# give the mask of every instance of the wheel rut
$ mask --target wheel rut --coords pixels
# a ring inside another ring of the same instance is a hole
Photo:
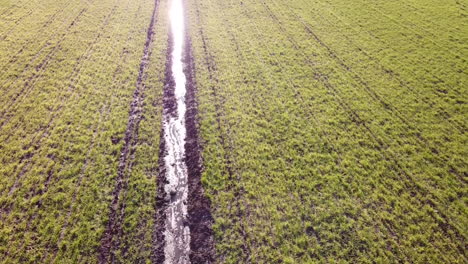
[[[158,189],[155,237],[156,242],[153,257],[153,262],[158,263],[176,264],[195,263],[213,263],[214,247],[212,229],[213,220],[210,209],[210,202],[205,196],[201,182],[202,166],[201,149],[198,136],[196,89],[193,57],[191,47],[191,43],[187,28],[188,23],[184,19],[186,15],[184,8],[187,4],[182,0],[171,0],[170,17],[171,30],[169,37],[169,45],[166,62],[166,73],[164,89],[163,110],[163,121],[161,134],[160,157],[160,170],[158,182]]]
[[[122,234],[122,226],[124,218],[125,206],[124,198],[128,185],[128,180],[130,172],[134,162],[134,155],[135,147],[138,141],[138,136],[139,126],[143,116],[143,103],[145,96],[145,92],[146,88],[144,82],[148,74],[148,66],[152,51],[152,47],[155,37],[155,28],[158,17],[157,14],[159,7],[159,0],[155,0],[150,23],[147,30],[147,35],[142,57],[140,62],[138,75],[132,101],[130,106],[128,122],[124,137],[124,144],[120,152],[117,174],[114,189],[112,193],[112,200],[109,207],[109,216],[105,231],[102,236],[98,250],[98,259],[99,263],[112,263],[116,262],[116,258],[115,251],[119,250],[120,244],[120,238]]]

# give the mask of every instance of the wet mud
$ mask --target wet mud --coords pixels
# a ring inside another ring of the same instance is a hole
[[[160,155],[160,173],[158,182],[157,213],[155,219],[157,225],[154,236],[156,241],[153,262],[158,263],[213,263],[214,247],[212,228],[213,219],[210,212],[210,201],[204,196],[201,181],[202,166],[201,149],[198,136],[197,107],[195,76],[191,46],[184,9],[184,0],[173,0],[170,12],[171,28],[166,64],[165,90],[164,95],[163,126]]]

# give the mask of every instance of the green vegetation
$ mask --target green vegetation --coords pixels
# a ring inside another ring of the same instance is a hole
[[[108,219],[109,206],[116,181],[119,158],[128,119],[128,115],[154,5],[154,0],[133,1],[129,0],[77,1],[62,0],[24,1],[0,1],[0,80],[1,84],[0,115],[0,263],[97,263],[97,249]],[[120,201],[125,207],[120,247],[115,251],[118,258],[125,258],[132,263],[148,259],[151,252],[156,183],[158,163],[162,87],[167,41],[167,2],[161,0],[148,72],[145,83],[145,99],[137,143],[132,150],[133,168],[127,175],[128,187],[121,195]]]
[[[203,140],[204,176],[205,190],[211,199],[218,261],[222,263],[467,263],[467,160],[468,154],[466,128],[467,106],[466,69],[468,27],[466,4],[461,1],[412,0],[408,1],[326,0],[260,1],[189,0],[190,28],[195,57],[199,98],[200,133]]]
[[[467,178],[468,174],[467,99],[468,18],[466,1],[414,0],[288,0],[185,0],[189,32],[194,56],[200,137],[203,149],[203,186],[212,204],[217,263],[468,263],[468,213]],[[163,90],[168,38],[168,0],[158,0],[153,40],[145,51],[155,0],[17,0],[0,0],[0,263],[98,263],[106,228],[115,222],[121,227],[112,235],[110,253],[117,263],[144,263],[154,261],[156,242],[156,200]],[[143,114],[127,145],[125,138],[131,118],[131,105]],[[132,104],[137,86],[141,88],[143,103]],[[116,216],[112,219],[110,212],[114,200]]]

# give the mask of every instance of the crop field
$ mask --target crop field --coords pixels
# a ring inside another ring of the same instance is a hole
[[[467,263],[467,137],[466,133],[468,29],[466,5],[463,1],[342,1],[338,0],[250,1],[192,0],[189,5],[199,96],[200,133],[204,141],[204,166],[203,182],[212,203],[217,260],[227,263],[333,263],[337,262],[372,263]]]
[[[0,263],[452,263],[468,263],[468,105],[468,2],[461,0],[350,0],[0,0]],[[174,7],[182,7],[180,18]]]
[[[96,1],[1,1],[0,42],[1,87],[0,152],[1,167],[0,172],[0,258],[2,263],[91,263],[97,260],[96,252],[111,217],[107,214],[110,204],[116,202],[118,227],[121,244],[116,246],[117,257],[125,257],[130,262],[148,257],[152,244],[154,200],[152,196],[156,188],[155,173],[158,159],[161,110],[162,82],[167,41],[165,2],[161,3],[160,13],[153,43],[150,63],[140,70],[147,31],[155,1],[110,0]],[[142,82],[147,93],[141,111],[145,117],[140,124],[139,136],[129,143],[125,138],[129,111],[137,79],[144,70]],[[121,192],[116,192],[118,182],[126,186]]]

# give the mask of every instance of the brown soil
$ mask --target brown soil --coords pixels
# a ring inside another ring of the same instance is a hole
[[[161,127],[159,157],[159,171],[157,183],[158,184],[157,191],[155,214],[155,227],[153,235],[153,250],[151,256],[151,262],[154,263],[160,264],[164,263],[165,257],[164,251],[165,243],[165,237],[164,235],[166,219],[166,210],[168,201],[166,199],[166,193],[164,187],[168,182],[166,176],[166,171],[164,158],[167,154],[164,136],[164,130],[163,125]],[[172,61],[173,41],[171,32],[169,32],[167,51],[166,55],[165,72],[163,103],[163,113],[168,113],[175,114],[177,106],[174,93],[175,89],[175,81],[173,78],[171,69]]]
[[[196,87],[194,67],[194,60],[191,47],[191,42],[187,29],[186,34],[184,52],[184,70],[187,80],[186,89],[187,87],[186,102],[187,110],[185,118],[187,134],[185,147],[186,151],[186,164],[188,171],[188,182],[189,186],[188,201],[188,215],[191,240],[190,241],[190,260],[192,264],[203,263],[214,263],[214,244],[212,227],[213,221],[210,208],[211,204],[210,200],[204,195],[204,190],[201,182],[202,168],[202,163],[200,141],[198,134],[198,110],[196,96],[197,91]]]
[[[187,80],[186,87],[187,91],[185,100],[187,109],[185,119],[187,135],[185,144],[186,156],[185,160],[188,172],[188,225],[190,229],[190,259],[191,263],[196,264],[201,263],[205,264],[214,262],[214,244],[212,227],[213,219],[211,215],[210,202],[206,197],[201,182],[202,167],[201,148],[199,143],[197,114],[198,115],[196,96],[196,88],[193,55],[192,57],[191,43],[188,32],[186,34],[183,57],[184,63],[184,71]],[[167,183],[165,166],[163,158],[166,154],[164,135],[163,129],[161,133],[159,164],[160,166],[158,181],[158,194],[156,204],[156,212],[155,221],[156,225],[155,232],[153,236],[154,246],[152,257],[152,263],[164,263],[165,258],[164,254],[165,238],[164,236],[166,217],[165,211],[167,206],[166,195],[164,187]],[[164,106],[164,113],[175,114],[176,108],[177,107],[174,94],[175,83],[172,76],[171,65],[172,67],[172,34],[170,33],[167,53],[163,104]]]

